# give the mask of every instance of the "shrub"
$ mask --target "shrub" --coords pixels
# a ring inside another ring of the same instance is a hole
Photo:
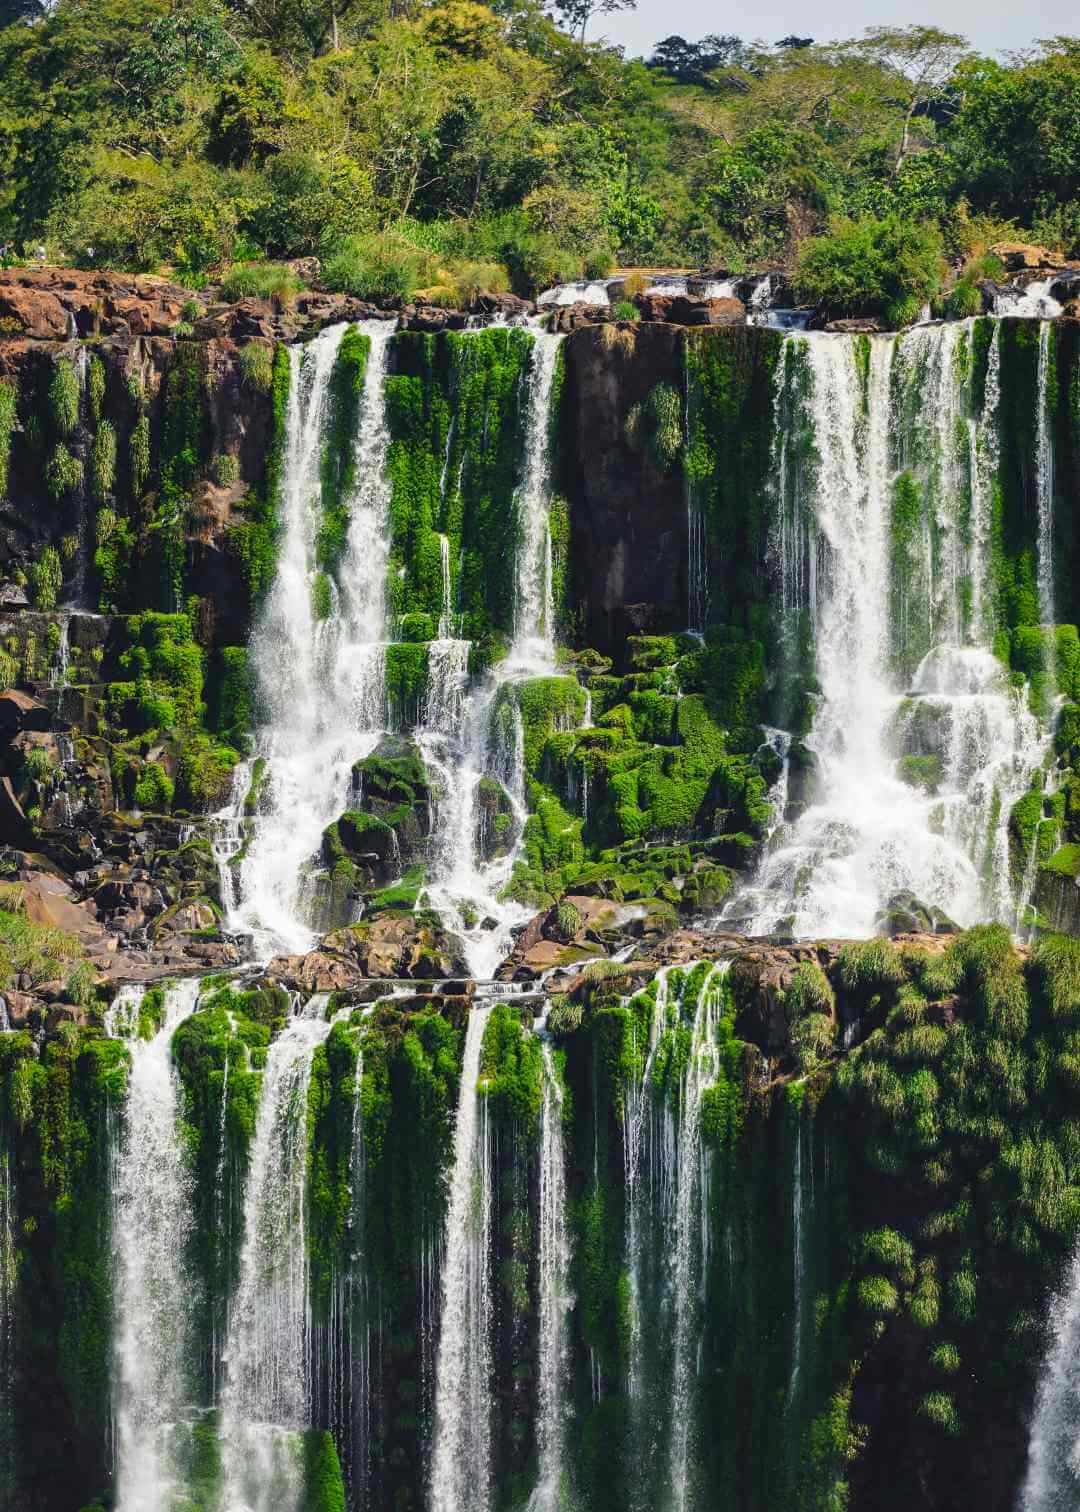
[[[959,1369],[961,1362],[959,1351],[953,1343],[942,1341],[931,1351],[931,1362],[935,1368],[946,1374],[953,1374]]]
[[[976,285],[965,278],[958,283],[945,297],[945,312],[950,318],[961,319],[979,315],[982,311],[982,293]]]
[[[904,979],[903,965],[899,953],[891,942],[881,937],[844,946],[837,957],[837,971],[843,991],[869,996],[898,987]]]
[[[35,605],[39,610],[50,611],[55,608],[59,598],[63,575],[60,557],[56,549],[50,546],[44,549],[38,561],[30,567],[30,582]]]
[[[886,1227],[865,1233],[861,1241],[861,1254],[863,1261],[887,1266],[902,1276],[914,1271],[914,1250],[911,1242],[895,1230]]]
[[[104,365],[100,357],[94,356],[89,363],[87,379],[87,390],[90,413],[95,425],[100,421],[106,386],[106,374]]]
[[[83,464],[79,459],[71,454],[62,442],[58,442],[46,463],[45,472],[45,481],[51,495],[58,500],[66,493],[75,492],[81,485],[84,474]]]
[[[61,436],[69,436],[78,426],[80,405],[80,384],[74,365],[68,358],[60,358],[55,367],[48,391],[50,413],[56,432]]]
[[[201,317],[203,311],[199,301],[193,298],[189,298],[183,302],[180,314],[181,321],[187,324],[192,324]]]
[[[330,289],[350,294],[379,303],[408,302],[417,289],[438,284],[439,260],[432,253],[418,247],[395,232],[386,231],[344,238],[327,260],[323,270],[324,281]]]
[[[898,1304],[898,1294],[896,1288],[884,1275],[871,1275],[863,1278],[858,1282],[857,1297],[860,1308],[875,1317],[883,1317],[895,1311]]]
[[[171,807],[174,793],[174,785],[163,767],[154,761],[144,765],[134,789],[134,804],[140,810],[154,812],[165,812]]]
[[[792,1048],[802,1073],[806,1074],[816,1069],[832,1052],[835,1046],[836,1024],[832,1017],[823,1013],[810,1013],[796,1020],[790,1031]]]
[[[907,221],[893,215],[880,220],[869,217],[857,220],[836,218],[827,233],[807,240],[800,253],[794,278],[800,297],[821,305],[830,316],[879,315],[895,325],[917,317],[920,307],[941,288],[943,247],[940,232],[932,224]]]
[[[222,295],[226,300],[235,301],[247,298],[271,299],[280,307],[287,307],[293,303],[302,286],[300,279],[286,264],[249,262],[235,265],[228,269],[222,279]]]
[[[573,902],[564,897],[556,904],[556,927],[561,938],[565,941],[569,941],[581,929],[582,921],[580,912]]]
[[[213,476],[216,483],[222,487],[231,487],[238,481],[240,472],[239,461],[235,455],[230,453],[223,453],[216,458],[213,464]]]
[[[629,300],[621,300],[616,302],[612,308],[612,312],[617,320],[636,321],[640,318],[640,312],[636,304]]]
[[[260,340],[252,340],[242,348],[239,354],[239,365],[243,385],[260,393],[269,394],[273,380],[273,350],[269,344]]]
[[[918,1408],[920,1415],[950,1435],[960,1432],[960,1423],[952,1397],[946,1392],[932,1392],[923,1397]]]
[[[1049,1012],[1055,1019],[1073,1019],[1080,1011],[1080,939],[1071,936],[1051,935],[1040,940],[1035,949],[1032,959],[1033,974],[1040,983]]]
[[[90,473],[93,495],[97,501],[104,502],[112,492],[115,483],[117,454],[117,438],[115,429],[109,420],[102,420],[95,434],[90,451]]]
[[[133,427],[129,444],[129,456],[132,490],[133,494],[137,497],[143,492],[149,479],[151,458],[150,453],[150,421],[146,415],[142,415]]]
[[[789,1024],[808,1013],[832,1014],[835,1004],[835,995],[823,970],[816,962],[806,961],[800,963],[794,970],[784,991],[784,1005]]]
[[[17,420],[17,396],[15,388],[9,380],[0,378],[0,498],[4,498],[8,480],[8,471],[11,443]]]

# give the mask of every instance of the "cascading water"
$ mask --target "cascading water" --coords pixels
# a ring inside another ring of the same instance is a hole
[[[244,1235],[236,1294],[231,1306],[225,1352],[226,1382],[222,1397],[223,1512],[298,1512],[303,1489],[301,1464],[294,1445],[295,1435],[309,1427],[311,1318],[305,1207],[308,1171],[307,1103],[313,1053],[329,1034],[325,999],[317,997],[275,1038],[268,1052],[250,1158],[245,1198]]]
[[[503,679],[513,674],[537,675],[554,669],[554,615],[550,519],[551,477],[550,421],[552,392],[562,338],[537,327],[533,329],[534,346],[529,383],[523,476],[516,503],[520,536],[516,568],[517,595],[514,634],[508,665],[501,670]]]
[[[700,1206],[707,1183],[706,1167],[710,1156],[701,1147],[700,1129],[703,1094],[715,1081],[720,1068],[717,1034],[718,1013],[729,962],[714,964],[700,989],[694,1015],[689,1052],[680,1090],[677,1164],[672,1231],[673,1248],[672,1275],[674,1321],[671,1391],[670,1478],[672,1512],[686,1512],[688,1505],[697,1505],[691,1487],[695,1408],[696,1343],[702,1299],[699,1288],[704,1259]]]
[[[529,1503],[530,1512],[558,1512],[563,1503],[563,1485],[565,1473],[565,1415],[569,1361],[568,1315],[571,1304],[569,1289],[571,1254],[567,1222],[566,1161],[563,1125],[564,1094],[550,1041],[545,1036],[541,1043],[543,1070],[543,1095],[540,1136],[539,1208],[539,1328],[536,1435],[539,1476]]]
[[[252,931],[260,950],[308,948],[314,939],[305,904],[305,881],[324,828],[340,813],[353,763],[371,751],[385,722],[383,630],[385,580],[388,557],[386,454],[389,441],[382,400],[391,324],[372,320],[358,327],[370,340],[357,428],[354,495],[348,500],[349,526],[347,544],[328,620],[318,618],[313,600],[322,447],[329,410],[329,385],[345,326],[328,327],[303,350],[291,348],[292,377],[288,407],[282,500],[283,538],[276,577],[253,637],[252,658],[268,722],[257,744],[268,766],[255,831],[241,870],[241,900],[234,926]]]
[[[561,339],[536,326],[532,331],[534,344],[528,385],[522,479],[516,498],[519,537],[515,571],[516,593],[514,638],[508,657],[466,698],[468,642],[440,638],[429,647],[429,678],[425,723],[416,735],[426,762],[436,773],[438,786],[426,897],[462,940],[471,971],[479,978],[489,978],[509,948],[511,927],[527,917],[520,907],[499,898],[512,870],[513,852],[485,861],[478,854],[480,788],[485,776],[499,780],[510,802],[519,836],[526,818],[520,714],[509,709],[506,686],[554,671],[554,615],[550,507],[551,496],[550,421],[551,401]],[[447,559],[444,551],[444,590],[440,637],[452,623]],[[518,722],[509,741],[502,728],[505,719]]]
[[[785,602],[804,603],[815,632],[817,673],[822,691],[807,744],[818,764],[812,802],[795,822],[778,828],[750,887],[724,910],[752,933],[867,936],[891,898],[907,893],[965,925],[985,916],[1012,922],[1014,911],[1006,828],[1009,813],[1044,757],[1048,736],[989,649],[988,556],[998,417],[999,338],[991,342],[982,415],[965,421],[961,408],[959,343],[970,341],[970,328],[946,325],[871,340],[865,368],[850,340],[829,335],[802,337],[783,365],[805,363],[809,382],[806,419],[812,432],[814,460],[804,471],[781,465],[777,536]],[[927,504],[917,519],[909,501],[920,491]],[[912,767],[911,758],[932,758],[929,768]],[[964,525],[966,488],[970,491],[970,525]]]
[[[1076,1251],[1062,1295],[1052,1302],[1053,1342],[1038,1390],[1028,1449],[1028,1467],[1018,1503],[1018,1512],[1069,1512],[1080,1503],[1080,1464],[1076,1449],[1080,1427],[1080,1251]]]
[[[169,1451],[171,1431],[181,1422],[192,1398],[188,1351],[194,1288],[183,1259],[193,1222],[191,1181],[178,1126],[178,1085],[170,1051],[175,1028],[196,1009],[200,987],[197,979],[166,988],[161,1027],[148,1039],[139,1036],[139,1015],[144,989],[124,988],[109,1015],[109,1031],[130,1039],[130,1066],[120,1146],[115,1159],[113,1234],[116,1266],[115,1398],[117,1507],[120,1512],[170,1512],[184,1488]]]
[[[208,826],[211,848],[218,874],[220,898],[226,928],[232,928],[235,914],[240,902],[240,866],[238,862],[245,838],[246,809],[252,774],[251,763],[242,759],[233,770],[230,795],[225,805],[211,817]]]
[[[636,1055],[641,1069],[625,1088],[624,1171],[626,1187],[626,1258],[630,1297],[630,1329],[627,1379],[635,1463],[633,1507],[645,1512],[660,1504],[679,1512],[702,1504],[697,1488],[696,1389],[704,1278],[708,1266],[707,1240],[711,1157],[701,1141],[701,1117],[704,1094],[716,1081],[720,1068],[718,1029],[728,963],[722,962],[702,968],[664,969],[656,976],[649,1021],[649,1039]],[[674,1081],[661,1090],[657,1084],[668,1079],[676,1036],[686,1037],[686,1058]]]
[[[1055,329],[1048,320],[1040,324],[1036,395],[1036,429],[1037,441],[1036,474],[1038,521],[1038,584],[1041,619],[1044,625],[1053,625],[1055,616],[1053,553],[1054,455],[1051,425],[1051,403],[1050,382],[1052,357],[1051,345],[1055,338]]]
[[[492,1500],[492,1381],[490,1253],[493,1217],[492,1147],[485,1102],[478,1087],[483,1036],[490,1010],[474,1008],[469,1016],[461,1070],[443,1264],[441,1320],[436,1375],[435,1433],[431,1475],[430,1512],[487,1512]]]

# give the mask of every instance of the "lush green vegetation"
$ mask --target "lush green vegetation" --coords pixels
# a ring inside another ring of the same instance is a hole
[[[531,291],[564,278],[604,272],[616,260],[743,266],[763,258],[794,263],[807,239],[845,216],[870,246],[900,223],[927,250],[938,236],[957,265],[1003,235],[1025,234],[1069,254],[1080,240],[1080,46],[1058,37],[1007,63],[975,56],[960,38],[932,27],[872,28],[853,40],[817,45],[802,37],[749,46],[735,37],[667,38],[645,63],[606,43],[579,40],[593,5],[556,7],[570,33],[526,0],[491,8],[466,0],[389,7],[384,0],[263,5],[213,0],[194,8],[167,0],[112,0],[94,7],[62,0],[47,10],[19,7],[0,35],[0,237],[28,250],[43,239],[53,257],[147,270],[170,265],[191,283],[219,269],[230,295],[258,294],[288,304],[299,284],[281,260],[318,254],[332,286],[383,299],[422,294],[437,303],[461,303],[479,288]],[[800,258],[806,288],[836,289],[837,255],[826,250]]]

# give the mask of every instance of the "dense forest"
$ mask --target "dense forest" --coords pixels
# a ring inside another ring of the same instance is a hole
[[[1005,62],[975,54],[961,37],[931,27],[871,28],[853,40],[823,43],[792,36],[771,45],[722,36],[664,38],[647,60],[629,59],[607,42],[580,40],[597,8],[585,0],[565,0],[553,18],[534,0],[508,0],[491,8],[466,0],[434,5],[382,0],[60,0],[51,7],[6,0],[0,32],[0,242],[19,255],[44,249],[48,260],[142,271],[170,268],[191,286],[214,270],[264,262],[319,256],[331,287],[383,300],[425,289],[433,302],[455,303],[478,285],[530,295],[558,281],[607,273],[617,264],[791,268],[803,294],[851,310],[924,301],[964,270],[994,273],[986,248],[1006,238],[1034,240],[1067,257],[1080,253],[1080,41],[1052,38]],[[275,276],[252,266],[245,275],[253,292]]]

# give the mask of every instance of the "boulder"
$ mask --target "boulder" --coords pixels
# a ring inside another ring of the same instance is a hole
[[[746,307],[739,298],[695,299],[691,297],[680,297],[673,300],[668,319],[678,324],[719,327],[724,326],[745,325],[747,317]]]
[[[988,249],[999,258],[1008,272],[1018,272],[1028,269],[1059,267],[1063,260],[1060,253],[1054,253],[1042,246],[1014,241],[1001,241]]]
[[[8,737],[23,731],[48,731],[52,724],[52,715],[49,709],[28,694],[16,688],[9,688],[0,693],[0,738]]]
[[[0,321],[17,322],[24,337],[42,340],[67,340],[71,334],[71,323],[64,307],[54,295],[46,291],[0,286]]]

